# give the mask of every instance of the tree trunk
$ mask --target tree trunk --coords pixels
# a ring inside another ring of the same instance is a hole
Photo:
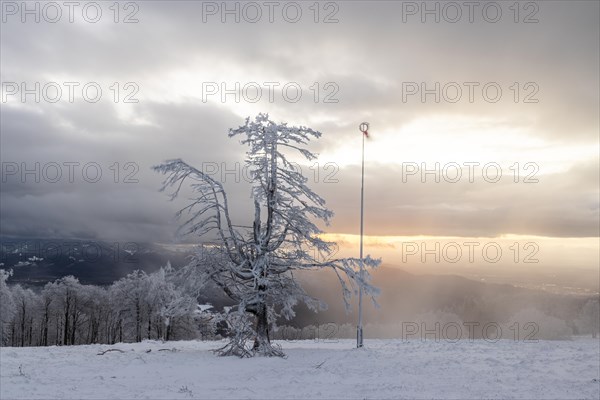
[[[58,345],[59,345],[60,335],[60,328],[61,322],[60,324],[60,319],[57,314],[56,323],[56,327],[55,344]]]
[[[44,316],[42,334],[42,345],[47,347],[48,343],[48,333],[49,317],[49,311],[46,309]]]
[[[270,347],[270,343],[269,326],[268,320],[267,307],[265,303],[261,303],[258,307],[256,315],[257,322],[256,329],[256,337],[254,342],[253,349],[259,351],[265,350],[266,348]]]
[[[69,319],[70,311],[70,298],[68,293],[67,293],[65,309],[64,316],[64,324],[63,341],[63,345],[68,345],[69,335],[69,325],[70,317]]]
[[[119,321],[119,343],[122,343],[123,341],[123,333],[122,324],[123,322],[121,318]]]
[[[163,334],[161,328],[162,324],[160,323],[161,321],[157,319],[154,324],[156,336],[158,338],[163,338]]]
[[[136,312],[136,342],[141,342],[141,313],[139,301],[138,299],[135,306]]]
[[[152,323],[152,310],[151,307],[148,311],[148,319],[147,334],[147,338],[150,339],[151,339]]]
[[[76,312],[71,319],[72,321],[72,326],[71,331],[70,342],[71,346],[76,344],[76,334],[79,317],[79,315],[76,310],[76,303],[74,308]]]
[[[28,345],[31,346],[33,345],[33,318],[30,318],[30,322],[28,336]]]
[[[25,340],[25,317],[26,319],[25,311],[26,313],[25,307],[25,303],[23,299],[22,306],[22,311],[20,325],[20,346],[24,348]]]

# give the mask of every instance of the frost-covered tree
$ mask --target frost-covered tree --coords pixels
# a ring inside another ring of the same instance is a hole
[[[196,196],[190,204],[177,213],[183,219],[182,232],[208,238],[212,233],[216,240],[217,247],[203,247],[202,252],[185,270],[191,274],[186,279],[199,287],[208,282],[215,284],[237,304],[238,317],[234,328],[239,335],[247,332],[248,324],[246,320],[249,314],[254,320],[252,354],[282,355],[280,350],[272,346],[269,333],[270,324],[277,314],[290,319],[294,314],[294,306],[301,301],[314,310],[325,305],[307,295],[293,275],[293,271],[299,271],[329,268],[335,271],[341,284],[344,302],[349,306],[349,298],[360,284],[369,296],[375,294],[375,288],[368,284],[368,273],[359,274],[361,260],[354,258],[331,259],[334,243],[323,240],[317,222],[329,223],[334,213],[325,207],[325,201],[307,186],[307,179],[289,159],[293,152],[313,161],[317,156],[305,148],[309,141],[320,137],[322,133],[306,127],[290,127],[286,123],[278,124],[269,119],[268,114],[259,114],[254,120],[246,119],[245,124],[229,132],[230,137],[240,137],[242,144],[248,147],[245,161],[252,187],[253,210],[252,227],[243,228],[232,221],[227,195],[221,183],[202,171],[179,159],[167,161],[153,169],[166,175],[162,190],[173,188],[171,199],[176,198],[185,182],[189,181]],[[221,354],[250,355],[245,345],[246,336],[233,335],[235,339],[221,350]],[[368,256],[362,261],[365,268],[378,266],[379,261]]]
[[[85,287],[74,276],[67,276],[47,285],[45,289],[52,300],[51,302],[54,310],[56,333],[56,344],[69,345],[73,345],[79,343],[79,335],[86,317],[84,311],[89,298],[85,293]]]
[[[137,270],[118,281],[113,284],[113,301],[116,301],[119,306],[119,311],[124,317],[121,322],[124,326],[121,329],[127,329],[127,333],[132,332],[133,337],[135,342],[141,342],[144,332],[144,321],[148,319],[146,317],[148,309],[147,304],[149,299],[148,295],[150,287],[148,275],[145,272]]]
[[[177,320],[187,317],[193,321],[193,313],[197,306],[197,301],[182,290],[182,288],[176,287],[172,279],[174,271],[169,262],[166,267],[162,267],[156,272],[150,275],[150,292],[153,297],[153,307],[163,328],[162,339],[167,341],[171,338],[173,327]]]
[[[53,306],[54,300],[52,288],[52,284],[48,283],[41,292],[40,297],[40,325],[38,345],[42,346],[46,346],[49,344],[50,330],[51,319],[53,315]]]
[[[33,344],[34,324],[35,317],[37,313],[38,304],[38,300],[35,294],[32,290],[21,287],[21,285],[15,285],[11,291],[12,299],[15,307],[15,311],[11,325],[12,346],[29,346]]]
[[[13,272],[0,269],[0,345],[7,345],[10,336],[9,333],[9,325],[15,311],[15,307],[11,292],[6,282]]]
[[[84,312],[86,316],[85,323],[85,335],[84,337],[85,343],[98,343],[102,340],[103,328],[109,319],[111,312],[109,304],[109,298],[108,291],[102,287],[91,285],[82,286],[84,293],[85,305]]]

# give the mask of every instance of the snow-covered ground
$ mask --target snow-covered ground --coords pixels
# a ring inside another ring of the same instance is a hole
[[[0,399],[61,398],[65,399],[148,398],[154,399],[167,398],[179,399],[200,398],[218,399],[245,398],[291,398],[314,399],[343,398],[520,398],[537,399],[600,398],[600,353],[599,342],[590,338],[580,338],[570,341],[543,341],[528,343],[505,340],[489,343],[482,340],[457,342],[410,340],[367,340],[365,349],[353,349],[354,342],[348,339],[332,343],[308,341],[281,342],[288,358],[263,358],[243,359],[216,356],[210,351],[222,343],[192,341],[163,343],[145,342],[137,344],[97,345],[37,348],[0,348]],[[101,351],[111,348],[122,349],[123,353],[114,351],[96,355]]]

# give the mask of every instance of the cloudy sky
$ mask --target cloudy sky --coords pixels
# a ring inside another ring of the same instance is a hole
[[[400,266],[404,256],[420,257],[405,242],[456,242],[467,252],[463,242],[502,243],[506,263],[522,262],[534,242],[542,266],[598,269],[599,203],[599,2],[590,1],[484,2],[394,2],[390,1],[274,2],[139,1],[121,3],[118,9],[110,2],[82,2],[71,8],[63,3],[2,2],[1,79],[2,236],[70,237],[162,242],[175,242],[173,212],[184,203],[171,203],[157,190],[161,180],[149,168],[165,159],[179,158],[224,175],[240,221],[248,215],[248,188],[241,170],[245,149],[227,136],[227,130],[259,112],[268,112],[273,119],[320,130],[324,136],[310,148],[320,154],[318,163],[303,164],[301,169],[337,216],[325,230],[353,250],[358,227],[362,120],[370,122],[370,136],[366,146],[365,232],[369,236],[368,251]],[[507,249],[516,242],[521,252]]]

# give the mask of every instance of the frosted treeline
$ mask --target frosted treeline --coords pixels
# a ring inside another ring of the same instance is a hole
[[[82,284],[72,276],[62,278],[45,285],[42,290],[36,292],[18,285],[8,285],[9,272],[0,269],[0,343],[4,346],[41,346],[128,342],[139,342],[146,339],[159,340],[172,340],[189,339],[214,340],[229,335],[228,318],[232,316],[227,307],[222,312],[198,306],[195,298],[183,292],[181,285],[175,284],[176,272],[169,265],[151,274],[137,271],[106,287]],[[365,328],[366,338],[394,338],[408,340],[438,340],[452,343],[457,340],[482,339],[494,342],[499,339],[523,341],[567,339],[575,335],[597,336],[600,324],[599,317],[600,303],[597,298],[590,298],[581,308],[571,321],[566,321],[531,307],[521,310],[505,321],[466,321],[456,314],[439,310],[420,314],[411,319],[390,323],[366,323]],[[285,325],[273,326],[272,339],[285,341],[308,340],[327,342],[356,336],[356,325],[347,323],[322,322],[300,327]]]
[[[186,294],[172,282],[173,269],[168,265],[151,274],[140,271],[136,271],[106,287],[82,284],[74,277],[68,276],[46,284],[39,293],[19,285],[6,285],[11,272],[0,270],[0,306],[1,344],[7,346],[37,346],[127,342],[139,342],[145,339],[160,339],[164,340],[187,339],[209,335],[212,328],[203,313],[199,312],[196,299]]]

